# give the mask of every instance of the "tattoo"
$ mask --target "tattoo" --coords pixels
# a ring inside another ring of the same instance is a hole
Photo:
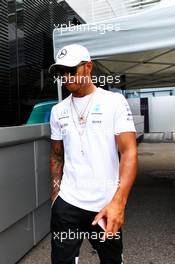
[[[54,178],[54,188],[57,187],[59,188],[59,185],[60,181],[58,179],[57,182]]]
[[[63,142],[61,141],[54,141],[52,140],[51,144],[50,163],[51,182],[51,191],[52,201],[57,194],[58,194],[60,187],[61,179],[62,179],[64,160],[64,151]]]

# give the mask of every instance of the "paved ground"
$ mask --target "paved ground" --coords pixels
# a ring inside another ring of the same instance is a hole
[[[126,216],[126,222],[123,229],[124,235],[124,256],[125,264],[175,264],[175,143],[141,143],[139,146],[139,171],[137,180],[129,199]],[[41,241],[39,245],[29,252],[18,264],[50,264],[50,236],[48,236]],[[98,258],[86,240],[82,246],[79,264],[99,264]]]

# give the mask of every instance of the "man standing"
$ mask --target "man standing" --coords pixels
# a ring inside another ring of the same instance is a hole
[[[124,222],[124,217],[125,209],[129,193],[135,180],[137,167],[137,151],[135,129],[131,112],[126,99],[120,93],[113,93],[94,86],[91,80],[92,62],[88,50],[83,46],[76,44],[66,46],[59,50],[55,64],[51,65],[50,72],[59,75],[64,82],[65,86],[71,93],[67,98],[52,108],[50,123],[51,129],[51,149],[50,162],[52,189],[51,193],[52,197],[51,233],[52,237],[51,241],[52,251],[51,256],[52,264],[70,264],[74,263],[85,234],[94,248],[96,249],[100,259],[101,264],[122,264],[122,234],[121,227]],[[118,151],[120,154],[120,162],[119,164]]]

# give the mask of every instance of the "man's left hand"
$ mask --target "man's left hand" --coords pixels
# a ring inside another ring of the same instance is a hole
[[[105,219],[106,221],[106,225],[105,232],[103,238],[104,241],[109,235],[116,235],[117,233],[117,232],[124,223],[124,214],[125,208],[124,204],[121,203],[123,202],[111,201],[108,205],[101,210],[96,216],[93,222],[92,221],[92,225],[96,225],[100,219]]]

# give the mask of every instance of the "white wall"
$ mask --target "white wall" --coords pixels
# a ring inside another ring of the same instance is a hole
[[[68,0],[66,1],[72,8],[77,14],[87,22],[89,22],[88,19],[90,16],[91,18],[92,8],[91,0],[89,0],[83,1],[83,5],[81,0]]]
[[[117,16],[126,15],[128,14],[126,3],[122,0],[84,0],[86,1],[80,0],[66,0],[66,1],[79,15],[81,17],[85,20],[86,23],[90,23],[103,21],[107,19],[113,18]]]
[[[149,120],[150,132],[175,132],[175,96],[162,96],[158,97],[151,97],[148,99],[149,106],[148,104],[149,112]]]
[[[140,98],[128,98],[127,100],[130,106],[132,114],[135,115],[141,115],[140,104]]]

